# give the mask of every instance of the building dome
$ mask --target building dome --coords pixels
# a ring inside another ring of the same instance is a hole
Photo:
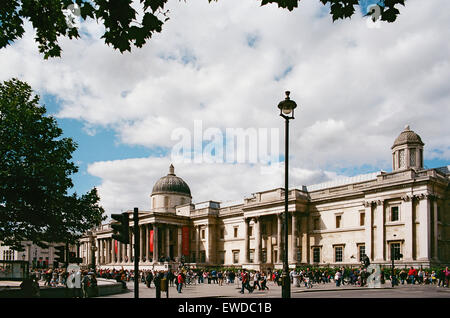
[[[423,146],[424,144],[422,141],[420,136],[410,129],[410,128],[408,124],[405,128],[396,139],[391,149],[400,145],[407,144],[418,144]]]
[[[185,195],[191,197],[190,189],[186,182],[182,178],[178,177],[174,174],[174,166],[170,164],[169,174],[159,179],[155,184],[152,191],[152,195],[159,194],[178,194]]]

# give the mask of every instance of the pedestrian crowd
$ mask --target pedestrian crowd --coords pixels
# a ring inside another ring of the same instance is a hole
[[[282,270],[276,270],[258,271],[242,269],[202,269],[181,267],[175,270],[158,271],[154,270],[145,270],[139,271],[138,279],[140,283],[144,283],[148,288],[156,288],[158,299],[164,286],[175,287],[178,293],[182,293],[183,287],[187,285],[208,284],[216,284],[220,286],[233,284],[238,286],[242,295],[246,289],[250,293],[257,289],[261,291],[269,290],[269,283],[273,286],[282,286]],[[30,297],[39,297],[39,281],[43,282],[44,286],[56,287],[61,286],[72,287],[72,297],[93,297],[98,296],[98,287],[97,278],[112,279],[122,284],[123,288],[127,289],[127,282],[136,280],[134,270],[114,269],[80,270],[75,273],[69,273],[64,269],[36,269],[31,271],[29,279],[24,280],[21,287]],[[349,268],[343,267],[334,269],[322,268],[314,268],[294,269],[289,271],[289,279],[291,284],[297,287],[313,288],[314,285],[333,283],[338,287],[346,285],[350,285],[362,287],[367,286],[370,273],[367,268]],[[380,278],[380,283],[385,284],[386,280],[390,280],[393,287],[400,284],[412,284],[435,285],[439,287],[449,287],[450,271],[447,267],[443,269],[431,270],[411,267],[402,269],[397,269],[385,275],[385,269],[381,269]],[[68,284],[68,279],[72,279],[72,284]]]

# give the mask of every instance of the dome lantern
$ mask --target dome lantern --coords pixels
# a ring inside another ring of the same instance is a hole
[[[413,168],[418,170],[423,168],[423,148],[424,144],[420,136],[410,129],[410,125],[406,125],[404,129],[400,134],[395,140],[393,146],[391,147],[392,151],[393,161],[392,163],[393,171],[395,171]]]

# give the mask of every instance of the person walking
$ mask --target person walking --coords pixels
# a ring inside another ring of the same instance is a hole
[[[178,287],[177,285],[178,293],[181,293],[182,288],[184,281],[184,280],[181,270],[178,274],[177,279]]]
[[[243,294],[244,294],[244,288],[248,290],[250,294],[251,293],[254,292],[249,284],[249,280],[250,280],[248,272],[247,273],[245,269],[243,269],[241,273],[242,285],[240,293]]]
[[[222,286],[223,284],[223,273],[224,272],[220,271],[217,273],[218,281],[219,286]]]
[[[146,276],[145,278],[146,284],[147,287],[150,288],[152,280],[153,280],[153,275],[152,271],[149,271]]]
[[[336,287],[339,287],[341,282],[342,275],[340,271],[338,270],[335,275],[334,279],[335,281]]]
[[[446,267],[444,271],[445,275],[445,282],[444,286],[448,288],[449,288],[450,275],[450,271],[448,267]]]
[[[400,272],[399,276],[400,278],[401,284],[404,285],[404,283],[407,277],[407,275],[405,271],[405,270],[402,269]]]
[[[409,283],[414,285],[415,283],[416,278],[417,274],[417,271],[412,265],[408,273]]]
[[[253,277],[253,290],[257,289],[256,288],[256,286],[258,286],[258,290],[261,290],[262,289],[259,283],[261,275],[260,277],[260,275],[259,271],[255,273]]]
[[[89,292],[90,282],[89,275],[85,272],[83,272],[82,277],[82,281],[81,279],[82,285],[82,297],[84,298],[88,298],[89,296]]]
[[[267,289],[268,291],[269,289],[267,285],[267,277],[263,271],[261,274],[260,280],[261,278],[261,289],[263,290]]]

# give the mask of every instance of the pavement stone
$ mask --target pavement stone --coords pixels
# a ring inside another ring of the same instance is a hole
[[[208,284],[188,285],[182,288],[182,294],[178,293],[175,286],[170,287],[169,292],[169,298],[237,298],[281,298],[281,287],[270,283],[268,283],[269,290],[262,291],[256,290],[250,294],[246,289],[244,294],[239,293],[241,285],[234,284],[219,286],[216,284]],[[380,288],[375,289],[366,287],[359,287],[352,285],[345,285],[337,288],[334,283],[329,283],[325,284],[318,284],[309,289],[302,287],[291,286],[291,293],[293,297],[302,297],[301,294],[313,294],[320,295],[322,291],[325,295],[338,293],[343,295],[347,294],[364,293],[371,293],[377,290],[382,294],[382,290],[388,293],[397,293],[398,288],[404,290],[408,293],[417,288],[422,294],[422,290],[434,292],[437,290],[447,292],[443,297],[450,297],[450,289],[446,288],[439,288],[436,286],[420,285],[422,286],[414,285],[415,286],[407,285],[399,286],[392,288],[389,284],[385,284]],[[151,288],[147,288],[144,284],[140,284],[139,293],[140,298],[155,298],[156,292],[153,283]],[[121,294],[113,295],[107,297],[128,298],[134,298],[134,282],[127,283],[128,291]],[[166,298],[166,292],[161,292],[161,298]]]

